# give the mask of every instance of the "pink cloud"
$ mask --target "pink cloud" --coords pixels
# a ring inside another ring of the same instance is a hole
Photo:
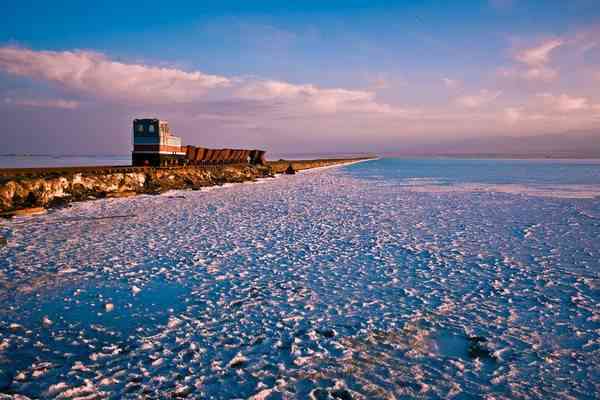
[[[0,52],[0,69],[10,74],[52,82],[65,88],[113,100],[150,103],[177,102],[191,101],[203,95],[207,90],[231,85],[229,78],[197,72],[188,72],[171,68],[160,68],[137,64],[127,64],[110,60],[102,54],[84,51],[37,51],[12,47],[1,47]]]
[[[299,85],[272,80],[250,82],[240,87],[236,95],[243,99],[260,100],[274,100],[286,102],[306,107],[318,112],[329,113],[348,111],[383,113],[393,111],[389,105],[377,103],[373,92],[367,91],[340,89],[323,89],[311,84]]]
[[[467,108],[478,108],[488,104],[492,102],[500,96],[502,92],[499,91],[493,92],[486,90],[481,90],[478,94],[468,95],[458,97],[455,101],[459,106]]]
[[[544,66],[540,66],[538,67],[532,67],[527,69],[513,68],[502,68],[497,71],[499,75],[504,78],[512,78],[525,80],[530,81],[541,81],[546,82],[555,80],[559,75],[558,70]]]
[[[116,62],[102,54],[80,51],[50,52],[0,46],[0,70],[10,74],[53,83],[61,88],[60,93],[75,93],[86,97],[102,99],[121,108],[131,105],[130,112],[153,114],[185,124],[194,118],[192,132],[202,122],[215,132],[231,132],[245,138],[243,131],[272,132],[287,132],[301,138],[308,132],[323,132],[343,138],[350,134],[363,139],[375,131],[379,134],[393,136],[400,133],[451,134],[459,130],[476,133],[498,131],[526,132],[522,128],[525,123],[529,132],[550,128],[577,128],[597,124],[597,109],[585,97],[560,95],[534,96],[525,104],[522,97],[511,97],[511,87],[501,91],[483,90],[470,93],[458,91],[453,102],[446,104],[436,101],[420,104],[405,108],[400,104],[382,102],[373,88],[368,89],[328,88],[313,84],[298,84],[271,79],[262,79],[254,77],[228,77],[172,68],[163,68],[135,63]],[[543,60],[550,60],[551,49],[526,56],[531,65],[519,62],[513,70],[504,70],[508,76],[514,70],[526,74],[533,80],[550,79],[555,76],[550,64],[533,65]],[[22,100],[10,100],[24,107],[54,107],[68,109],[79,107],[79,103],[67,100],[38,100],[34,92],[3,95]],[[446,93],[443,86],[460,89],[462,82],[439,74],[435,89]],[[514,101],[516,106],[507,108],[501,103]],[[403,98],[411,98],[411,93],[403,93]],[[393,99],[391,90],[384,94]],[[502,95],[503,102],[495,101]]]
[[[461,84],[460,81],[453,79],[449,79],[451,78],[444,77],[442,80],[445,86],[450,89],[454,89],[458,88]]]
[[[3,101],[7,104],[11,104],[28,107],[52,108],[67,109],[75,109],[79,108],[80,104],[78,101],[58,99],[15,99],[6,97]]]
[[[519,121],[522,117],[522,109],[517,107],[509,107],[504,110],[505,117],[507,121],[508,122],[512,124],[513,124]]]
[[[498,71],[499,76],[506,78],[521,79],[519,80],[549,82],[558,78],[559,74],[558,70],[547,65],[550,61],[551,54],[553,51],[566,43],[563,39],[551,39],[543,42],[533,47],[522,49],[516,53],[513,57],[521,66],[505,68],[500,68]]]
[[[587,110],[591,107],[587,98],[583,97],[575,97],[563,94],[557,96],[552,94],[544,93],[537,96],[542,99],[545,105],[549,106],[553,110],[564,113]]]
[[[525,49],[516,54],[515,59],[520,62],[525,64],[531,67],[538,67],[546,64],[549,60],[551,52],[565,43],[562,40],[556,39],[546,41],[539,45],[531,48]]]
[[[27,49],[11,47],[0,47],[0,69],[12,75],[22,76],[54,83],[66,89],[120,103],[135,104],[162,104],[196,102],[206,98],[240,99],[267,102],[278,102],[295,110],[307,112],[332,113],[338,112],[385,113],[393,111],[390,106],[375,101],[375,92],[337,88],[323,88],[310,84],[293,84],[280,81],[251,78],[230,78],[222,76],[206,74],[198,71],[188,72],[173,68],[162,68],[138,64],[128,64],[111,60],[102,54],[83,51],[35,51]]]

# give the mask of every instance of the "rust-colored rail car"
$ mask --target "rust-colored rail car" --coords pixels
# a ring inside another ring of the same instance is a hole
[[[244,159],[244,150],[238,150],[237,161],[239,163],[241,163]]]
[[[218,159],[219,151],[218,149],[214,149],[212,152],[211,158],[210,158],[209,162],[212,164],[216,163]]]
[[[202,159],[203,163],[208,163],[212,155],[213,151],[212,149],[206,149],[205,153],[204,154]]]
[[[195,151],[195,146],[187,145],[189,146],[185,146],[186,148],[186,159],[190,160],[192,158]]]
[[[228,160],[229,163],[236,163],[236,150],[234,149],[230,149],[230,152]]]
[[[219,149],[218,155],[217,158],[218,163],[223,164],[225,160],[226,152],[226,150],[224,149]]]
[[[242,163],[264,160],[264,151],[262,156],[258,155],[255,150],[241,149],[209,149],[201,148],[191,145],[183,145],[180,137],[173,135],[167,121],[156,118],[146,118],[142,119],[133,119],[133,139],[132,166],[152,166],[156,167],[163,166],[211,164]]]
[[[231,163],[237,163],[238,161],[239,154],[239,150],[234,149],[232,150],[231,159]]]
[[[245,163],[247,163],[249,159],[249,156],[251,151],[249,150],[243,150],[242,158],[242,162]]]
[[[250,157],[250,163],[256,165],[262,165],[266,164],[266,161],[264,156],[265,152],[260,150],[251,150],[249,157]]]
[[[222,160],[220,160],[224,163],[228,163],[229,161],[229,157],[231,150],[229,149],[223,149],[222,152]]]
[[[235,161],[236,163],[240,163],[242,159],[242,150],[236,150]]]
[[[258,150],[234,149],[227,148],[221,149],[210,149],[189,145],[181,147],[182,154],[186,154],[182,163],[190,165],[217,164],[249,163],[261,165],[265,164],[264,151]]]
[[[196,150],[194,157],[194,163],[197,165],[202,163],[206,150],[205,148],[197,147]]]

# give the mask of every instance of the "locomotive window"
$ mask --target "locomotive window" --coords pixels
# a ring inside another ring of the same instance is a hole
[[[142,124],[138,124],[140,125],[137,125],[137,130],[139,133],[143,133],[144,131],[144,126]]]
[[[154,125],[149,125],[149,133],[154,133]]]

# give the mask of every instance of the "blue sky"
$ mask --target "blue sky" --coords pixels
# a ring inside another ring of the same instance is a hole
[[[52,3],[8,0],[0,4],[3,20],[0,30],[0,114],[6,122],[0,140],[4,152],[127,153],[130,143],[130,119],[144,115],[167,119],[186,142],[216,146],[262,146],[274,151],[316,151],[399,150],[402,146],[488,136],[544,134],[597,129],[600,118],[600,29],[600,3],[594,0],[546,1],[505,0],[433,1],[407,1],[197,2],[146,1],[143,5],[112,1],[95,2],[65,1]]]

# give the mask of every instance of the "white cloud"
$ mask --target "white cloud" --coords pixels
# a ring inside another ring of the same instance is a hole
[[[5,97],[3,101],[7,104],[11,104],[28,107],[50,108],[67,109],[75,109],[79,108],[80,104],[78,101],[59,99],[14,99],[9,97]]]
[[[364,91],[340,89],[323,89],[311,84],[303,85],[297,85],[279,81],[270,80],[249,82],[238,89],[236,95],[241,98],[252,100],[264,100],[290,102],[298,105],[308,107],[314,111],[326,113],[330,113],[344,111],[367,112],[373,112],[380,113],[392,111],[391,107],[385,104],[376,103],[374,92]]]
[[[293,84],[280,81],[251,78],[230,78],[222,76],[206,74],[198,71],[188,72],[173,68],[162,68],[138,64],[128,64],[111,60],[102,54],[83,51],[40,51],[11,47],[0,47],[0,69],[11,74],[52,82],[64,88],[91,96],[127,104],[163,104],[196,102],[206,98],[243,99],[290,106],[289,109],[307,112],[330,113],[350,111],[360,113],[385,113],[393,111],[390,106],[375,101],[375,92],[337,88],[326,89],[310,84]],[[65,103],[64,108],[72,105]]]
[[[0,47],[0,70],[12,74],[53,83],[61,89],[54,97],[61,98],[75,92],[77,98],[98,99],[125,108],[137,112],[141,110],[185,123],[195,117],[207,124],[216,132],[233,132],[243,138],[244,130],[252,129],[262,132],[279,132],[302,135],[306,132],[327,132],[342,138],[347,134],[366,139],[371,132],[392,137],[400,132],[410,136],[416,132],[432,134],[449,134],[457,129],[475,133],[513,130],[519,134],[525,125],[529,131],[586,127],[598,121],[598,108],[582,97],[543,95],[533,97],[532,104],[521,103],[522,99],[511,98],[508,87],[505,92],[490,90],[464,92],[460,81],[444,75],[437,75],[437,91],[444,91],[444,86],[457,90],[453,104],[439,106],[437,102],[406,108],[381,102],[372,86],[367,89],[327,88],[312,84],[298,84],[276,80],[251,77],[228,77],[172,68],[163,68],[135,63],[117,62],[102,54],[80,51],[52,52],[29,50],[11,47]],[[34,93],[15,92],[1,97],[10,97],[9,103],[26,107],[52,107],[71,109],[81,106],[74,100],[38,100]],[[540,65],[522,70],[531,74],[551,76],[550,66]],[[503,102],[519,101],[516,106],[504,108]],[[403,93],[403,97],[410,98],[411,93]],[[589,113],[573,112],[587,109]],[[502,95],[504,101],[495,101]]]
[[[559,74],[557,69],[547,65],[550,61],[551,52],[566,43],[563,40],[553,39],[544,42],[534,47],[523,49],[514,55],[514,59],[522,65],[518,67],[501,68],[497,71],[501,77],[508,78],[514,78],[529,81],[538,81],[547,82],[552,81],[558,78]]]
[[[482,90],[477,94],[471,95],[467,95],[459,97],[455,100],[456,104],[466,108],[478,108],[488,104],[492,102],[500,96],[502,92],[500,91],[493,92],[486,90]]]
[[[171,68],[160,68],[137,64],[127,64],[110,60],[102,54],[84,51],[35,51],[27,49],[3,46],[0,50],[0,69],[14,75],[49,81],[68,89],[114,100],[150,103],[181,102],[194,100],[210,89],[228,86],[232,83],[228,78],[196,72],[188,72]]]
[[[451,79],[446,77],[445,76],[442,80],[445,86],[450,89],[454,89],[459,87],[460,86],[460,82],[457,80]]]
[[[499,68],[498,73],[501,77],[508,78],[515,78],[530,81],[551,81],[555,80],[558,76],[558,71],[552,68],[544,66],[534,67],[526,69],[512,68]]]
[[[513,107],[509,107],[504,110],[504,112],[505,118],[508,123],[513,124],[519,121],[522,117],[522,110],[521,108]]]
[[[564,44],[563,40],[553,39],[553,40],[549,40],[535,47],[531,48],[525,49],[516,54],[515,59],[531,67],[539,67],[544,65],[549,61],[550,53],[555,49]]]
[[[537,96],[543,100],[544,104],[556,111],[564,113],[587,110],[591,107],[589,103],[587,98],[583,97],[572,97],[568,95],[564,94],[556,96],[549,93],[542,93]]]
[[[549,81],[553,80],[558,77],[558,72],[554,69],[543,66],[541,67],[534,67],[529,69],[524,73],[523,77],[529,80],[538,80]]]

